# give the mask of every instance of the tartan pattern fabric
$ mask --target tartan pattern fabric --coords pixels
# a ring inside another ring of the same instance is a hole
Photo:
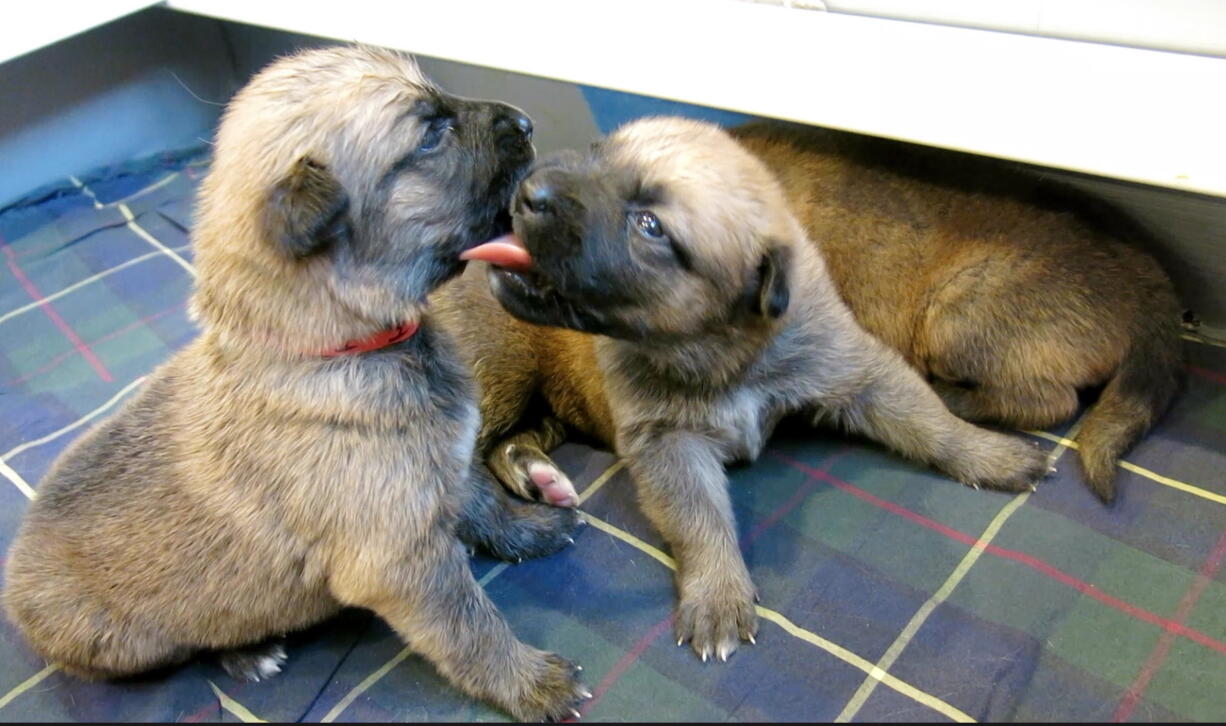
[[[524,641],[580,662],[594,698],[583,706],[585,720],[977,721],[1221,721],[1226,713],[1226,348],[1188,341],[1189,386],[1159,426],[1128,455],[1116,505],[1104,509],[1081,483],[1075,454],[1062,443],[1065,430],[1031,434],[1052,453],[1058,472],[1022,498],[974,491],[857,439],[796,426],[782,428],[758,463],[729,470],[742,548],[760,593],[762,621],[756,645],[745,645],[726,663],[702,663],[673,640],[671,613],[675,595],[667,548],[638,509],[629,477],[611,454],[568,443],[554,453],[579,486],[591,521],[572,548],[551,558],[509,566],[478,555],[471,566]],[[66,444],[122,402],[146,373],[197,334],[185,310],[192,282],[189,237],[192,202],[208,156],[196,149],[116,167],[38,191],[0,212],[0,551],[7,551],[31,491]],[[333,721],[505,720],[502,714],[459,693],[369,612],[353,610],[290,638],[290,661],[281,675],[261,683],[235,682],[206,657],[165,672],[113,683],[87,683],[65,676],[34,655],[7,621],[0,626],[0,721]]]

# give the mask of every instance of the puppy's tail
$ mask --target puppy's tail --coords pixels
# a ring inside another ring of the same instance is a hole
[[[1103,390],[1098,400],[1088,413],[1077,438],[1082,465],[1088,486],[1105,503],[1110,504],[1115,498],[1116,462],[1164,413],[1183,382],[1182,344],[1175,319],[1159,314],[1150,318],[1145,330],[1138,331],[1125,358]]]

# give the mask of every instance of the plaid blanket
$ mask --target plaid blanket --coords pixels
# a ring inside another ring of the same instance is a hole
[[[628,475],[610,454],[570,443],[555,453],[577,482],[590,523],[571,549],[548,559],[510,566],[477,556],[472,569],[524,640],[581,662],[595,697],[583,707],[586,720],[1115,721],[1223,720],[1226,706],[1226,348],[1188,341],[1189,386],[1175,408],[1121,466],[1121,498],[1110,510],[1099,505],[1081,483],[1066,431],[1034,432],[1060,470],[1033,493],[1014,497],[971,490],[859,440],[806,430],[782,430],[759,462],[730,472],[744,555],[762,596],[758,645],[744,647],[726,663],[703,663],[671,639],[672,558],[636,506]],[[0,213],[0,551],[7,551],[25,506],[54,457],[75,437],[130,395],[150,370],[196,334],[184,308],[194,275],[188,233],[191,205],[208,158],[199,149],[108,169],[40,190]],[[291,638],[290,661],[282,675],[262,683],[235,682],[210,661],[116,683],[85,683],[66,676],[31,653],[9,624],[0,625],[0,721],[348,721],[503,720],[503,715],[461,695],[369,612],[354,610]]]

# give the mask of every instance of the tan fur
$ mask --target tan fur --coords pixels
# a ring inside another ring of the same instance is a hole
[[[348,47],[304,52],[272,64],[234,97],[218,130],[213,167],[203,185],[194,232],[199,278],[194,300],[202,334],[156,371],[124,409],[73,443],[41,484],[8,558],[5,609],[36,651],[69,672],[86,677],[115,677],[175,663],[202,649],[238,649],[222,658],[239,675],[270,675],[251,664],[284,656],[252,644],[319,621],[345,606],[367,607],[380,615],[457,686],[524,719],[561,718],[583,693],[570,662],[520,643],[471,575],[462,539],[514,560],[559,549],[575,523],[571,513],[535,505],[512,505],[471,460],[478,423],[474,388],[451,343],[422,307],[427,292],[457,269],[459,251],[484,239],[467,239],[505,207],[517,173],[533,156],[526,135],[508,130],[520,112],[501,104],[456,99],[431,86],[409,58],[385,51]],[[327,358],[318,354],[404,320],[420,322],[418,335],[379,351]],[[454,115],[435,152],[417,151],[438,108]]]
[[[1114,498],[1114,461],[1165,410],[1179,383],[1181,364],[1178,322],[1180,307],[1167,277],[1153,259],[1127,241],[1140,235],[1116,214],[1003,164],[960,155],[772,123],[752,123],[733,133],[780,177],[793,211],[828,263],[831,276],[860,325],[897,350],[921,373],[933,379],[950,409],[966,418],[1025,428],[1043,428],[1062,423],[1078,410],[1077,390],[1123,379],[1102,396],[1102,405],[1091,410],[1079,438],[1091,488],[1107,502]]]
[[[490,466],[515,491],[532,494],[519,470],[526,462],[549,463],[544,443],[527,458],[497,442],[497,436],[512,429],[530,396],[541,395],[554,415],[615,449],[628,466],[645,512],[667,541],[678,563],[677,635],[703,657],[726,657],[757,630],[753,585],[739,551],[724,467],[730,462],[756,459],[781,416],[799,412],[872,437],[906,456],[938,467],[965,483],[1016,491],[1028,488],[1047,471],[1042,453],[1030,443],[970,425],[949,413],[935,394],[899,356],[859,327],[833,286],[824,262],[789,209],[783,190],[763,164],[715,126],[680,119],[656,118],[631,123],[601,141],[588,156],[569,154],[543,160],[522,183],[513,207],[516,231],[534,258],[529,272],[474,268],[437,294],[434,302],[474,365],[481,387],[501,386],[499,414],[484,409]],[[672,241],[637,235],[633,216],[643,208],[655,213]],[[530,428],[513,439],[518,450],[557,438]],[[496,301],[520,319],[498,312]]]

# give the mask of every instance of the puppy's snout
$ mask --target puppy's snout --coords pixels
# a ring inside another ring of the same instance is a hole
[[[534,128],[531,120],[525,113],[509,108],[499,114],[494,123],[495,132],[502,139],[525,142],[531,140]]]
[[[556,196],[554,187],[545,179],[530,179],[521,185],[521,199],[524,209],[533,214],[542,215],[551,213],[556,207]]]

